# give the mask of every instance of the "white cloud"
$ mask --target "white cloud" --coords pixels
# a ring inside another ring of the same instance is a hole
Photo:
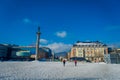
[[[23,21],[25,23],[31,23],[31,20],[27,18],[24,18]]]
[[[46,47],[48,47],[54,51],[56,53],[61,52],[65,52],[69,51],[72,46],[71,44],[58,43],[54,42],[56,43],[50,44]]]
[[[48,42],[48,40],[44,39],[40,39],[40,43],[43,44],[47,44]]]
[[[27,18],[23,18],[22,21],[23,23],[32,25],[37,26],[39,25],[39,22],[31,20],[32,19]]]
[[[66,37],[67,34],[66,31],[58,31],[60,32],[56,32],[56,34],[57,36],[62,38]]]

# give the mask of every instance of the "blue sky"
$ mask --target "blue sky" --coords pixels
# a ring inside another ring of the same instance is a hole
[[[30,45],[35,44],[36,38],[36,33],[38,25],[40,26],[41,30],[41,45],[45,45],[50,46],[52,45],[56,47],[55,45],[65,45],[63,46],[71,45],[77,41],[97,41],[97,40],[109,45],[113,45],[119,47],[120,47],[120,36],[119,38],[120,30],[120,4],[119,6],[120,1],[118,0],[0,0],[0,43],[5,43],[23,45]]]

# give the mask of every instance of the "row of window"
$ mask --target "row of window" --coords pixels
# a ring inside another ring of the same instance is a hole
[[[103,50],[105,48],[78,48],[78,50]]]
[[[90,56],[88,57],[100,56],[104,56],[100,54],[94,55],[96,54],[85,54],[86,57]],[[83,57],[83,54],[78,54],[79,57]]]

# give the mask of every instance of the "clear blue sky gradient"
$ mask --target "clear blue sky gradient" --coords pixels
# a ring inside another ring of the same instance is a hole
[[[120,1],[118,0],[0,0],[0,43],[6,43],[22,45],[30,45],[36,42],[36,33],[38,25],[40,25],[41,29],[41,38],[45,39],[52,43],[55,42],[62,42],[66,44],[72,44],[78,40],[83,41],[89,40],[90,41],[94,41],[98,40],[104,42],[102,43],[111,44],[118,44],[119,47],[120,41]],[[63,38],[58,37],[54,34],[58,31],[65,31],[67,32],[67,36]]]

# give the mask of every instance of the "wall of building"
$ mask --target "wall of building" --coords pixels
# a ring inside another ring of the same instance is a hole
[[[23,47],[13,47],[11,57],[11,58],[15,59],[13,58],[17,58],[21,57],[17,55],[17,52],[24,51],[29,51],[31,55],[29,55],[31,58],[35,58],[36,50],[36,48],[34,47],[25,46]],[[38,59],[43,58],[47,58],[48,59],[52,57],[52,52],[49,48],[45,47],[41,47],[40,49],[39,47]],[[24,55],[23,57],[25,57]],[[31,57],[31,56],[32,56],[33,57]]]
[[[4,57],[8,57],[7,56],[8,47],[7,47],[4,45],[0,44],[0,58]]]
[[[9,45],[5,44],[0,44],[0,59],[8,60],[10,58],[11,54],[11,45],[7,44]]]
[[[3,59],[1,60],[5,59],[3,60],[15,59],[22,58],[26,58],[26,56],[24,56],[25,55],[27,54],[24,54],[23,56],[16,55],[18,54],[16,53],[19,53],[21,51],[25,52],[23,51],[29,51],[30,53],[29,58],[31,55],[35,55],[36,53],[36,47],[32,46],[25,46],[11,45],[7,44],[3,45],[5,44],[0,44],[0,60]],[[48,58],[46,59],[52,58],[52,53],[51,49],[50,49],[46,47],[41,47],[40,49],[39,47],[39,52],[38,57],[41,58]],[[22,52],[21,54],[22,55]]]
[[[76,57],[82,57],[86,59],[87,60],[89,60],[93,62],[103,62],[104,60],[104,54],[108,54],[108,50],[107,46],[106,46],[103,44],[99,42],[100,43],[96,42],[86,42],[82,43],[84,42],[78,42],[80,43],[75,43],[71,49],[71,52],[69,52],[69,58]]]

